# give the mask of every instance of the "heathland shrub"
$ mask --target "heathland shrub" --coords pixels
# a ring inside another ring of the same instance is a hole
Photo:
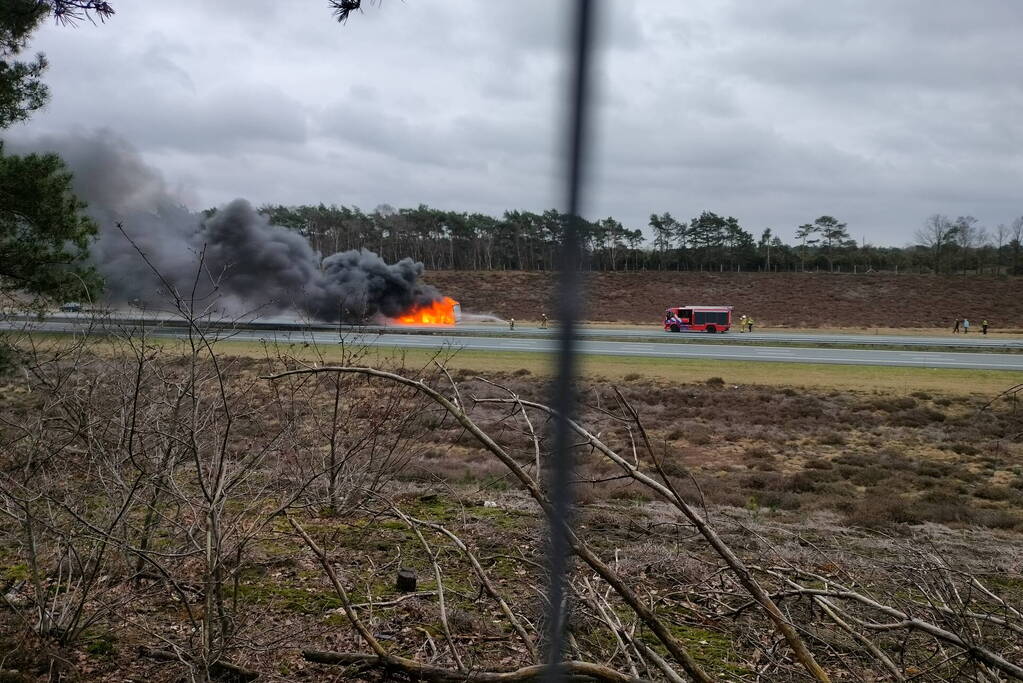
[[[922,461],[917,464],[916,469],[917,474],[927,477],[938,478],[945,478],[954,472],[954,466],[948,463],[931,461]]]
[[[817,438],[817,442],[823,445],[843,445],[847,442],[845,436],[839,432],[835,431],[829,431]]]
[[[745,454],[748,458],[757,459],[768,458],[772,455],[770,451],[766,446],[760,445],[756,445],[749,447],[745,450]]]
[[[846,465],[856,467],[866,467],[875,463],[875,460],[866,454],[858,452],[841,453],[833,459],[834,463],[841,465]]]
[[[878,529],[891,527],[892,525],[918,523],[920,519],[913,509],[912,503],[903,497],[886,492],[877,491],[869,494],[857,504],[847,514],[847,523],[854,526]]]
[[[799,494],[790,491],[776,490],[765,490],[756,494],[755,498],[758,504],[762,507],[770,509],[792,510],[799,509],[802,504],[802,500]]]
[[[683,435],[690,443],[697,445],[705,445],[711,442],[712,438],[712,433],[710,429],[702,425],[694,425],[684,432]]]
[[[1003,501],[1012,499],[1018,497],[1019,493],[1005,486],[1001,486],[992,484],[987,484],[979,487],[974,491],[973,495],[978,498],[994,501]]]
[[[1003,529],[1010,530],[1023,528],[1023,516],[1014,511],[1005,509],[982,509],[974,511],[974,523],[980,526],[997,529]]]
[[[946,418],[945,414],[941,412],[928,407],[918,407],[898,412],[891,415],[891,421],[893,425],[907,427],[920,427],[925,426],[933,422],[943,422]]]
[[[873,399],[866,404],[875,410],[892,413],[905,410],[911,409],[917,406],[917,401],[911,397],[882,397]]]
[[[806,493],[816,491],[819,486],[818,478],[815,472],[804,470],[790,476],[785,485],[787,490],[800,493]]]
[[[914,469],[914,461],[898,451],[891,448],[885,448],[878,453],[879,461],[880,466],[886,469],[901,471],[908,471]]]
[[[978,448],[970,444],[959,442],[961,443],[956,443],[951,446],[951,450],[959,454],[973,456],[971,455],[976,455],[980,452]]]
[[[864,468],[857,471],[850,479],[854,483],[863,486],[873,486],[889,478],[891,474],[880,468]]]

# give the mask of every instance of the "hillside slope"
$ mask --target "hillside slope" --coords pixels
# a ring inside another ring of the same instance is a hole
[[[666,305],[717,304],[734,306],[736,315],[751,314],[760,325],[802,327],[949,327],[957,315],[969,318],[978,332],[981,319],[987,318],[995,328],[1023,327],[1023,279],[983,276],[873,275],[802,273],[712,273],[651,271],[587,274],[588,300],[583,318],[593,322],[658,323]],[[504,271],[429,271],[425,280],[462,303],[463,310],[525,320],[536,320],[542,310],[553,316],[552,296],[556,277],[553,273]]]

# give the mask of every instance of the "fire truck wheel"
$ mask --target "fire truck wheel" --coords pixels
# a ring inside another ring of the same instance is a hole
[[[709,325],[706,329],[707,333],[709,333],[713,334],[717,332],[717,328],[713,325]]]
[[[679,332],[679,327],[680,326],[672,324],[674,325],[671,325],[670,330],[672,332]]]

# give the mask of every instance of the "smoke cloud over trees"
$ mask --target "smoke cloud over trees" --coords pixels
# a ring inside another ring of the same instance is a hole
[[[245,199],[236,199],[206,217],[188,210],[167,186],[160,174],[146,164],[130,145],[109,133],[102,132],[89,135],[72,135],[35,140],[31,148],[58,152],[74,173],[74,189],[88,204],[88,211],[100,226],[99,236],[91,249],[92,259],[105,280],[110,302],[152,305],[168,301],[168,286],[184,297],[192,297],[225,313],[296,311],[321,320],[362,319],[378,315],[391,317],[441,297],[435,289],[420,282],[424,265],[407,257],[390,265],[373,252],[360,248],[325,256],[315,250],[301,233],[274,225]]]

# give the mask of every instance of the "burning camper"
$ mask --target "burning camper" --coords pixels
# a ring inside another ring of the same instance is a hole
[[[449,297],[444,297],[430,303],[416,306],[408,311],[397,316],[393,319],[397,324],[413,326],[452,326],[461,321],[461,308],[458,302]]]

